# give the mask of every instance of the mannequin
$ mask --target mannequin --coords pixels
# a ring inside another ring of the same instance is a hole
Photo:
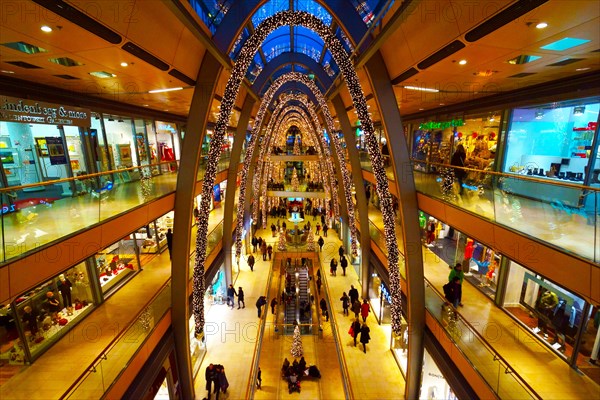
[[[47,306],[52,316],[53,320],[58,318],[58,313],[60,310],[60,304],[58,300],[54,297],[54,293],[50,291],[46,293],[47,302]]]
[[[59,274],[59,281],[57,285],[58,289],[61,293],[64,307],[72,307],[71,291],[72,285],[68,278],[66,278],[64,274]]]
[[[33,339],[34,336],[35,337],[38,332],[38,329],[37,316],[33,311],[32,307],[28,306],[27,306],[25,307],[24,308],[24,312],[22,318],[23,322],[27,323]]]

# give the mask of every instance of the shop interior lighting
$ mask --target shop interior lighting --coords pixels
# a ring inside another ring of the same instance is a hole
[[[459,61],[458,64],[461,65],[465,65],[467,64],[467,60],[463,59]]]
[[[170,88],[151,90],[147,92],[151,94],[157,93],[160,93],[165,92],[182,90],[184,88],[182,87],[173,87],[175,88]]]
[[[1,70],[0,72],[8,74],[14,74],[14,71],[6,70]]]
[[[537,111],[535,114],[535,118],[536,120],[540,120],[542,119],[544,115],[543,111]]]
[[[543,29],[547,27],[549,25],[545,22],[541,22],[536,25],[537,30],[538,29]]]
[[[129,64],[126,62],[122,62],[119,64],[123,67],[127,67]]]
[[[413,86],[403,86],[404,89],[419,91],[421,91],[435,93],[439,92],[439,90],[437,89],[421,87]]]
[[[585,106],[575,106],[573,110],[573,115],[576,116],[580,116],[584,115],[585,111]]]
[[[581,68],[577,68],[576,71],[580,72],[581,71],[585,71],[591,69],[590,67],[585,67]]]
[[[54,30],[50,27],[46,25],[42,25],[40,29],[44,32],[49,33],[53,31]]]
[[[571,38],[566,37],[564,38],[541,47],[541,49],[555,51],[562,51],[570,49],[584,44],[591,41],[587,39]]]

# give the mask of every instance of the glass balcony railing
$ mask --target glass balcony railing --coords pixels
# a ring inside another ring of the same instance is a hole
[[[223,237],[223,220],[207,235],[207,242],[206,255],[210,255],[220,242]],[[194,270],[195,258],[196,251],[194,246],[189,259],[189,279],[192,279]],[[196,242],[196,233],[191,238],[191,242],[194,243]],[[235,223],[232,225],[235,226]]]
[[[217,172],[221,172],[227,170],[229,167],[231,159],[229,151],[222,153],[219,159],[217,167]],[[197,180],[199,181],[204,179],[204,177],[208,160],[208,154],[203,154],[200,158],[198,167]]]
[[[600,262],[600,182],[585,186],[556,178],[537,178],[533,176],[476,170],[467,168],[458,168],[442,164],[425,164],[420,162],[415,166],[414,177],[417,190],[425,195],[445,201],[465,210],[551,245],[586,259]],[[463,169],[467,174],[460,185],[454,176],[454,169]]]
[[[368,152],[359,150],[359,154],[361,166],[361,170],[362,169],[369,172],[373,172],[370,158]],[[395,178],[390,156],[388,155],[383,155],[384,168],[385,168],[388,179],[393,181]]]
[[[489,343],[458,313],[446,302],[442,295],[425,279],[425,298],[426,308],[443,328],[445,333],[499,398],[504,399],[542,399]]]
[[[75,382],[60,399],[81,399],[102,398],[112,385],[126,368],[158,324],[162,319],[171,306],[171,284],[170,279],[147,304],[128,327],[119,333],[94,361],[90,364],[85,373],[78,377]]]
[[[0,247],[0,262],[4,262],[69,235],[86,229],[98,223],[129,211],[143,204],[173,192],[176,186],[177,176],[177,162],[169,162],[145,166],[134,167],[58,180],[0,189],[0,198],[2,202],[2,212],[0,220],[2,231]],[[160,169],[163,173],[157,174]]]
[[[388,250],[386,244],[384,232],[379,228],[369,219],[369,234],[372,241],[374,242],[387,258],[388,254]],[[399,271],[402,277],[402,278],[406,279],[406,274],[404,256],[402,255],[403,247],[403,243],[401,240],[401,234],[399,235],[397,230],[398,246],[400,251],[399,266]],[[398,230],[398,226],[396,229]]]

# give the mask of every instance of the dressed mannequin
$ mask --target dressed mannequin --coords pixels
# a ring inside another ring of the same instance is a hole
[[[54,297],[54,293],[52,292],[47,292],[46,295],[47,300],[46,301],[47,306],[52,316],[52,320],[58,318],[58,313],[61,309],[59,300]]]
[[[71,296],[72,284],[68,278],[66,278],[64,274],[59,274],[59,281],[57,285],[58,289],[61,293],[64,307],[72,307],[72,300]]]

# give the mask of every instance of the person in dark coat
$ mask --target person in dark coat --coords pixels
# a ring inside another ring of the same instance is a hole
[[[344,255],[345,252],[343,246],[340,246],[338,250],[338,251],[340,258]]]
[[[358,317],[361,311],[361,304],[357,298],[352,304],[351,308],[354,313],[355,313],[355,316],[358,320]]]
[[[324,244],[324,239],[320,236],[317,242],[319,246],[321,252],[322,252],[322,248]]]
[[[266,261],[267,259],[267,246],[266,241],[263,240],[261,244],[261,250],[263,261]]]
[[[271,260],[272,255],[273,251],[273,249],[272,245],[269,244],[267,247],[268,260]]]
[[[323,225],[323,231],[324,237],[327,237],[327,233],[328,229],[329,229],[327,224],[325,222]]]
[[[232,310],[234,308],[235,300],[234,300],[237,295],[237,294],[232,284],[230,284],[227,290],[227,305],[231,307]]]
[[[363,350],[365,354],[366,352],[366,345],[370,340],[370,330],[366,323],[363,323],[362,327],[360,329],[360,335],[361,333],[360,341],[363,345]]]
[[[242,287],[239,287],[237,294],[238,300],[238,309],[240,309],[240,305],[240,304],[244,305],[241,308],[245,308],[244,293]]]
[[[336,276],[337,267],[338,263],[336,259],[334,258],[332,258],[330,264],[330,271],[332,276]]]
[[[343,276],[347,275],[346,274],[346,269],[348,265],[348,261],[345,256],[342,256],[340,260],[340,265],[341,267],[343,272]]]
[[[167,247],[169,252],[169,256],[171,260],[172,258],[172,254],[173,238],[173,234],[171,229],[169,228],[166,233]]]
[[[253,253],[257,251],[257,247],[258,241],[256,237],[254,235],[251,240],[252,247],[253,249],[252,251]]]
[[[276,237],[276,228],[275,224],[272,223],[271,226],[272,233],[272,237]]]
[[[357,344],[357,338],[361,330],[361,325],[359,320],[358,317],[353,321],[353,322],[351,326],[352,328],[354,342],[355,348]]]
[[[257,301],[256,304],[258,316],[259,319],[261,316],[262,307],[266,304],[267,304],[267,300],[265,296],[260,296]]]
[[[249,268],[250,266],[251,271],[253,271],[253,268],[255,264],[255,259],[253,255],[251,254],[250,254],[247,261],[248,263]]]
[[[207,398],[210,399],[211,397],[211,389],[214,382],[214,390],[216,393],[218,398],[219,389],[217,375],[217,371],[214,365],[212,363],[207,366],[205,373],[206,383],[206,389],[208,392]]]
[[[460,283],[460,279],[458,276],[454,276],[450,282],[443,286],[443,289],[445,297],[454,307],[454,308],[458,308],[461,295],[462,288]]]
[[[455,153],[452,155],[450,164],[456,167],[465,167],[466,152],[462,144],[458,144]],[[459,194],[463,194],[463,181],[466,175],[466,171],[462,169],[458,168],[454,168],[454,175],[458,181],[459,187]]]
[[[328,313],[326,300],[323,298],[321,298],[320,303],[320,307],[322,311],[322,315],[326,317],[326,321],[329,321],[329,317]]]
[[[216,394],[216,399],[218,400],[218,389],[220,389],[225,394],[229,386],[229,384],[225,374],[224,367],[221,365],[215,365],[218,388],[216,391],[217,395]]]
[[[320,276],[318,276],[316,282],[317,288],[317,292],[320,296],[321,287],[322,285],[322,281]]]
[[[353,304],[354,304],[354,302],[358,301],[359,295],[358,290],[352,285],[351,284],[351,288],[348,293],[348,294],[350,298],[350,303]]]
[[[275,297],[271,300],[270,307],[271,305],[272,314],[275,314],[275,307],[276,307],[278,303],[276,298]]]
[[[349,302],[350,300],[346,292],[343,292],[343,294],[341,298],[340,297],[340,301],[342,301],[343,311],[344,315],[349,315],[348,309],[349,307]]]

